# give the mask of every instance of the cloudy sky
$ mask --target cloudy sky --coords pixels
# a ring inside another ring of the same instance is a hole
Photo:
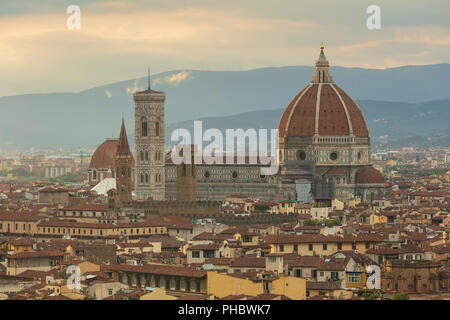
[[[79,91],[95,86],[144,76],[149,65],[154,73],[173,70],[197,69],[206,70],[241,70],[271,66],[312,65],[317,56],[321,40],[325,43],[327,57],[333,65],[373,68],[385,68],[407,65],[450,62],[450,0],[265,0],[122,0],[0,0],[0,96],[16,94],[64,91]],[[378,5],[381,10],[381,30],[369,30],[366,25],[368,5]],[[66,12],[68,5],[78,5],[81,9],[81,30],[69,30],[65,24],[70,15]]]

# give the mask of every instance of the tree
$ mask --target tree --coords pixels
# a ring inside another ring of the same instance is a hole
[[[410,298],[408,294],[403,292],[402,292],[395,294],[392,298],[392,300],[409,300]]]
[[[360,293],[360,294],[364,299],[365,300],[377,300],[380,298],[381,294],[379,290],[362,290]]]

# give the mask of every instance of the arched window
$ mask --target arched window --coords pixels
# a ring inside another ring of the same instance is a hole
[[[145,160],[148,161],[148,151],[145,151]]]
[[[142,119],[141,129],[142,129],[141,135],[143,136],[147,136],[147,121],[144,119]]]
[[[142,150],[140,153],[140,158],[143,162],[144,158],[144,153]]]
[[[140,181],[141,179],[141,183],[144,183],[144,176],[142,173],[140,177],[141,177]]]
[[[125,177],[126,175],[126,168],[123,167],[122,170],[122,177]]]
[[[322,82],[325,82],[325,72],[323,69],[322,74]]]
[[[155,136],[159,136],[160,134],[160,126],[158,120],[155,124]]]
[[[146,175],[145,173],[145,182],[148,183],[148,178],[149,178],[147,173]]]
[[[97,178],[97,171],[95,170],[93,170],[93,179],[96,180]]]

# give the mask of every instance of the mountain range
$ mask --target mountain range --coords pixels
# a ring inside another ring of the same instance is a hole
[[[212,71],[178,70],[152,75],[152,89],[166,91],[165,117],[166,125],[166,140],[170,141],[170,133],[175,128],[192,126],[192,119],[203,119],[204,127],[229,128],[276,128],[282,111],[297,92],[309,82],[314,71],[313,67],[296,66],[292,67],[265,68],[243,71]],[[104,85],[75,93],[68,92],[19,95],[0,97],[0,148],[65,148],[97,146],[107,137],[118,137],[122,114],[125,119],[131,145],[134,127],[132,91],[148,88],[147,77],[125,81]],[[394,143],[401,141],[408,143],[448,143],[450,135],[449,123],[450,117],[450,64],[435,64],[422,66],[408,66],[386,69],[373,69],[332,67],[330,71],[334,80],[358,102],[368,122],[374,143]]]

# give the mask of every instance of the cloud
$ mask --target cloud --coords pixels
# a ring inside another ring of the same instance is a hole
[[[137,78],[133,83],[133,87],[128,87],[126,88],[126,92],[129,94],[133,94],[138,91],[144,90],[145,89],[141,86],[138,86],[139,81],[138,80]]]
[[[154,85],[165,83],[173,85],[177,85],[183,81],[187,80],[193,72],[189,71],[181,71],[183,72],[174,73],[170,75],[168,75],[163,78],[159,77],[153,80],[152,83]]]
[[[58,0],[48,0],[48,8],[17,0],[1,0],[0,6],[0,96],[4,95],[56,91],[78,91],[111,82],[137,78],[146,66],[151,65],[154,73],[186,69],[209,70],[238,70],[287,65],[314,65],[320,43],[324,40],[328,59],[333,66],[386,68],[399,65],[449,62],[450,32],[448,13],[437,0],[431,0],[412,8],[415,19],[411,20],[405,13],[406,0],[398,1],[394,8],[391,1],[381,1],[382,15],[382,30],[368,31],[365,25],[366,6],[358,1],[347,2],[326,0],[313,2],[307,6],[296,0],[283,0],[283,6],[272,0],[221,1],[199,0],[194,2],[158,0],[78,0],[81,10],[81,30],[70,31],[65,27],[68,16]],[[193,76],[182,71],[153,80],[153,84],[178,85]],[[141,89],[136,85],[126,89],[129,94]],[[37,81],[45,74],[46,81]]]

